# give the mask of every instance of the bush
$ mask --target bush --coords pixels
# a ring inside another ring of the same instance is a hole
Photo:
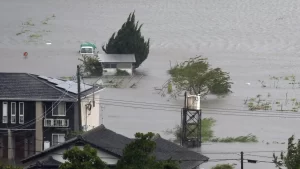
[[[219,164],[214,167],[211,168],[213,169],[234,169],[233,165],[227,164]]]
[[[117,76],[126,76],[131,75],[125,70],[123,70],[117,69],[117,72],[114,74]]]
[[[102,76],[103,70],[102,65],[99,61],[97,56],[90,56],[84,55],[81,57],[83,58],[78,60],[82,61],[83,72],[88,74],[90,76]]]

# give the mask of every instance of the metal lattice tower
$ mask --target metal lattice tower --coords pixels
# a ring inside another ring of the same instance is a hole
[[[201,147],[201,117],[202,113],[200,108],[200,99],[195,101],[199,102],[199,105],[195,107],[188,106],[192,104],[189,104],[188,102],[186,94],[185,95],[185,105],[181,113],[181,145],[185,147]],[[194,97],[196,96],[194,95],[193,95]]]

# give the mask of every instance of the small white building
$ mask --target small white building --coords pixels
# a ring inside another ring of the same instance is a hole
[[[115,75],[118,69],[125,71],[127,71],[131,76],[133,73],[133,63],[135,63],[136,62],[134,54],[98,54],[99,62],[101,62],[103,67],[103,75]]]

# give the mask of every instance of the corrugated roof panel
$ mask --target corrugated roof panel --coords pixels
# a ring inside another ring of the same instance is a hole
[[[98,54],[99,62],[103,62],[120,63],[134,63],[136,62],[135,57],[135,55],[133,54]]]

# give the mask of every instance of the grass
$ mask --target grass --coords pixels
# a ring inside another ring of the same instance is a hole
[[[216,120],[212,118],[205,118],[203,119],[202,120],[202,126],[201,130],[202,138],[202,142],[218,142],[229,143],[238,142],[243,143],[254,142],[258,142],[258,141],[257,137],[251,134],[250,134],[246,136],[231,137],[219,138],[214,136],[214,132],[212,129],[216,122]],[[166,133],[168,134],[172,134],[176,137],[175,142],[180,142],[181,136],[181,128],[178,124],[173,130],[167,130]],[[190,126],[189,124],[188,130],[190,131],[196,128],[197,127],[195,124],[191,124]],[[193,131],[190,136],[192,137],[196,137],[197,135],[197,130]],[[199,129],[198,132],[200,131]]]

